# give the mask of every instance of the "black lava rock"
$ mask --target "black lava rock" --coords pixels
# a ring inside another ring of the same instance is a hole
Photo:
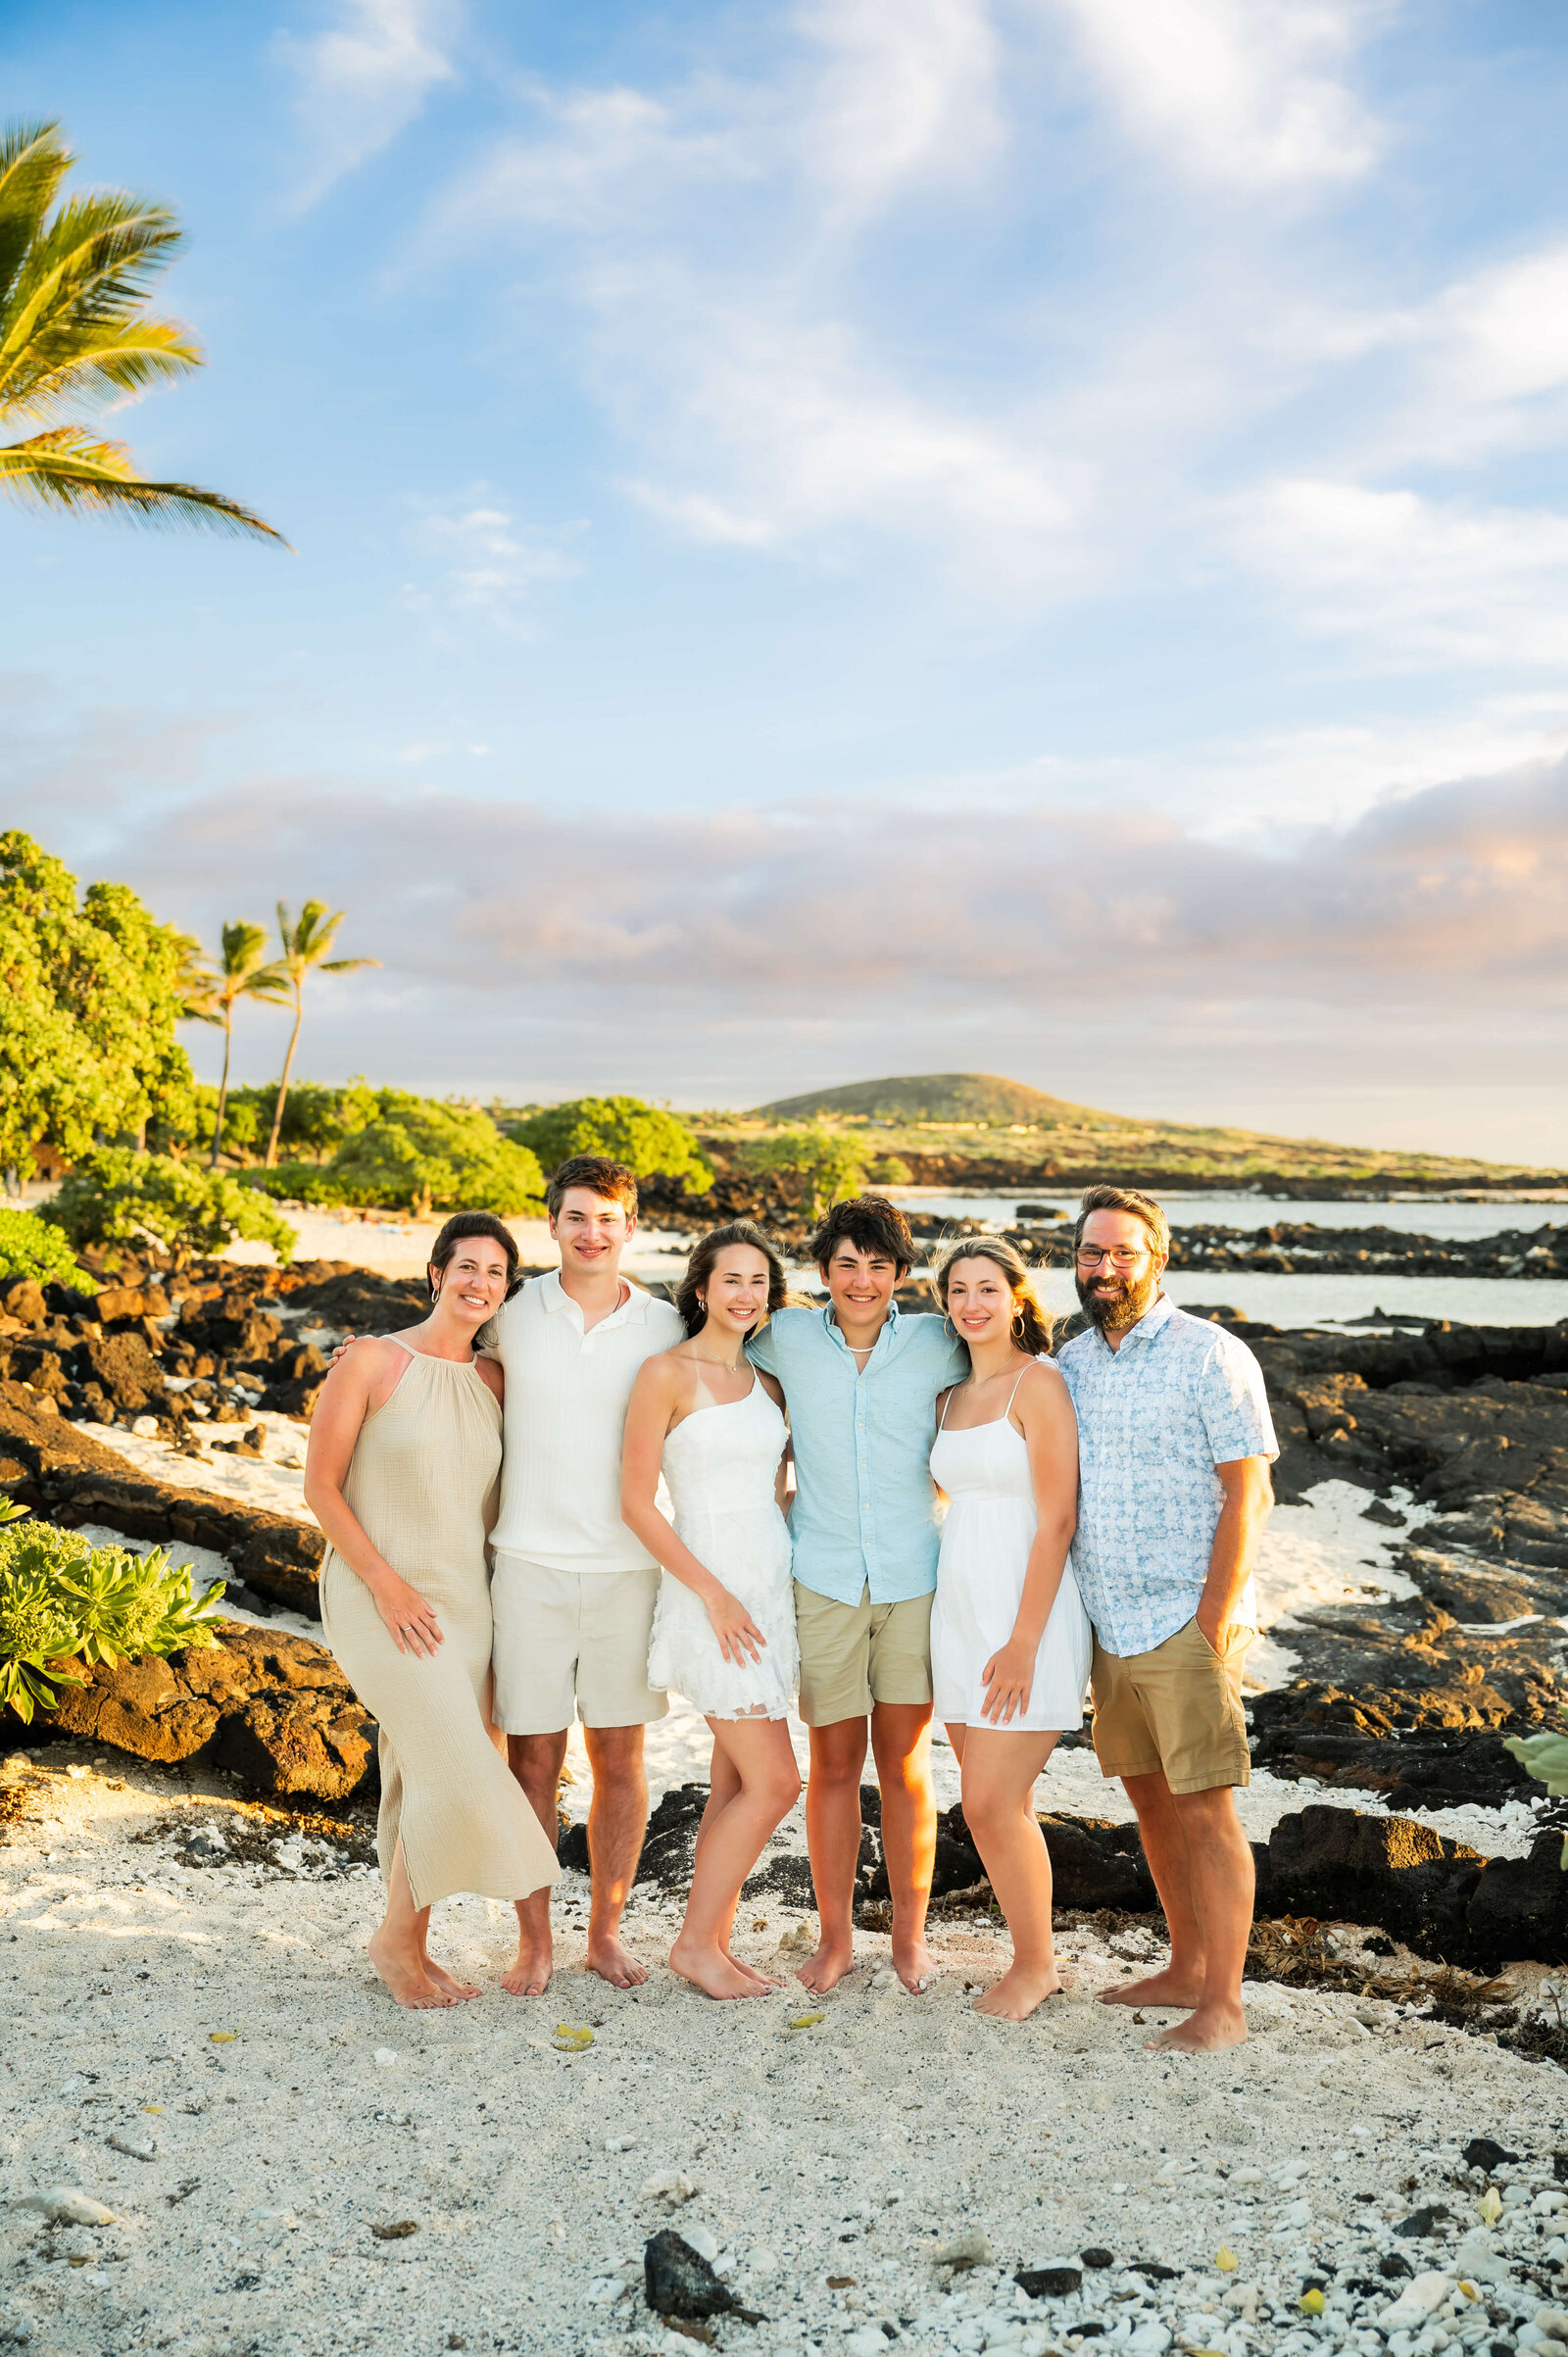
[[[1083,2281],[1083,2269],[1069,2265],[1018,2270],[1014,2280],[1031,2297],[1065,2296],[1078,2290]]]
[[[1114,2254],[1109,2250],[1102,2246],[1091,2246],[1081,2251],[1079,2255],[1085,2267],[1092,2270],[1104,2270],[1114,2265]]]
[[[1402,2254],[1391,2252],[1382,2257],[1378,2263],[1379,2275],[1387,2280],[1410,2279],[1414,2272]]]
[[[1521,2156],[1486,2136],[1475,2136],[1463,2148],[1462,2157],[1467,2165],[1491,2173],[1500,2164],[1518,2162]]]
[[[671,2229],[663,2229],[651,2237],[645,2247],[645,2289],[648,2306],[660,2315],[699,2321],[719,2314],[733,2314],[750,2323],[764,2321],[755,2312],[743,2308],[708,2262]]]
[[[1400,2238],[1426,2238],[1433,2235],[1441,2223],[1447,2220],[1450,2214],[1446,2204],[1433,2204],[1420,2207],[1396,2225],[1394,2231]]]

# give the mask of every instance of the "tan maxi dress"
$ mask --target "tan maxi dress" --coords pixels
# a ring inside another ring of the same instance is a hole
[[[503,1411],[474,1365],[409,1350],[409,1362],[387,1401],[365,1418],[343,1487],[344,1498],[377,1551],[435,1608],[444,1640],[431,1657],[399,1650],[363,1580],[328,1547],[319,1579],[319,1605],[327,1643],[360,1697],[378,1722],[381,1792],[377,1843],[382,1877],[388,1878],[399,1838],[416,1909],[461,1891],[514,1901],[558,1880],[556,1851],[489,1737],[484,1713],[491,1659],[492,1632],[486,1542],[498,1505]]]

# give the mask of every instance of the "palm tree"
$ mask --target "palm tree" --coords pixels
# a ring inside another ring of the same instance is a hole
[[[210,1156],[210,1167],[217,1168],[226,1111],[233,1013],[240,998],[276,1002],[289,998],[288,980],[279,962],[266,962],[268,938],[263,927],[240,919],[222,925],[220,961],[218,970],[200,969],[191,977],[196,986],[186,995],[186,1012],[189,1017],[221,1025],[224,1033],[223,1062]]]
[[[286,977],[286,989],[295,1003],[295,1020],[279,1085],[271,1130],[265,1158],[265,1167],[275,1167],[286,1095],[303,1016],[303,991],[306,974],[315,968],[323,973],[342,973],[381,963],[373,958],[329,960],[326,957],[346,912],[328,913],[324,903],[314,899],[307,901],[296,923],[291,917],[286,904],[279,902],[276,912],[284,954],[273,969]]]
[[[145,314],[151,279],[172,260],[183,234],[172,211],[121,191],[98,191],[54,204],[61,184],[75,162],[55,122],[12,125],[0,134],[0,419],[30,420],[44,429],[0,448],[0,491],[33,506],[125,516],[150,524],[182,523],[268,537],[286,546],[271,525],[227,497],[181,483],[141,478],[125,445],[98,438],[81,422],[62,421],[66,409],[117,402],[199,368],[205,357],[186,326]]]

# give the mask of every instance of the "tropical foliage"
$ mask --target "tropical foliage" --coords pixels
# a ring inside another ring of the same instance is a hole
[[[865,1183],[863,1143],[821,1129],[808,1128],[738,1147],[734,1158],[738,1167],[750,1176],[776,1182],[782,1193],[816,1216],[836,1202],[858,1193]]]
[[[277,918],[283,953],[277,964],[295,1007],[295,1018],[280,1079],[265,1162],[268,1168],[275,1166],[292,1065],[303,1020],[305,981],[312,970],[336,974],[378,964],[379,960],[369,958],[332,959],[327,957],[346,912],[328,912],[325,904],[314,899],[307,901],[297,920],[292,917],[284,902],[277,905]]]
[[[288,998],[288,980],[278,965],[268,958],[269,939],[262,927],[241,919],[222,924],[218,968],[200,973],[186,1003],[187,1015],[221,1026],[223,1033],[223,1063],[211,1131],[210,1165],[216,1169],[222,1144],[228,1090],[234,1009],[242,998],[273,1003]]]
[[[152,481],[140,475],[125,445],[101,438],[70,412],[93,412],[177,379],[203,366],[203,354],[186,326],[147,313],[151,282],[173,259],[183,234],[170,209],[120,191],[102,190],[61,199],[63,185],[75,161],[54,122],[13,125],[0,135],[0,419],[39,429],[0,448],[0,489],[21,502],[48,509],[127,516],[146,523],[198,525],[278,541],[279,535],[259,516],[225,496],[176,481]]]
[[[110,1148],[87,1154],[67,1176],[44,1209],[76,1247],[123,1244],[160,1249],[176,1269],[196,1254],[218,1252],[236,1240],[268,1242],[283,1263],[291,1259],[297,1236],[264,1197],[229,1175],[210,1172],[169,1156]]]
[[[79,1267],[62,1228],[30,1212],[0,1207],[0,1284],[29,1279],[39,1284],[57,1283],[77,1294],[93,1292],[93,1280]]]
[[[36,1710],[54,1710],[62,1684],[80,1681],[85,1666],[213,1645],[219,1642],[212,1624],[224,1590],[221,1582],[195,1596],[190,1565],[174,1566],[163,1549],[141,1556],[123,1547],[95,1547],[80,1534],[20,1517],[24,1510],[14,1506],[0,1509],[0,1702],[28,1723]]]
[[[346,1200],[405,1206],[419,1215],[458,1207],[491,1210],[503,1215],[542,1211],[543,1174],[535,1153],[501,1136],[486,1112],[409,1098],[398,1103],[393,1092],[382,1093],[393,1102],[384,1115],[348,1139],[333,1155],[329,1175],[347,1191]]]
[[[1555,1798],[1568,1797],[1568,1734],[1560,1730],[1544,1730],[1529,1737],[1505,1739],[1503,1747],[1512,1753],[1533,1777],[1544,1783],[1549,1796]],[[1559,1864],[1568,1872],[1568,1835],[1565,1836]]]
[[[183,1019],[191,945],[187,936],[155,920],[136,895],[123,885],[95,882],[79,898],[76,877],[21,830],[0,833],[0,987],[5,1003],[4,1052],[0,1058],[0,1165],[29,1172],[33,1144],[47,1141],[72,1160],[90,1151],[98,1137],[139,1133],[150,1119],[189,1118],[194,1081],[174,1027]]]
[[[585,1098],[545,1108],[506,1125],[508,1135],[536,1154],[547,1172],[577,1154],[603,1155],[625,1163],[637,1177],[661,1175],[683,1180],[685,1193],[704,1193],[712,1185],[713,1171],[702,1155],[692,1130],[677,1115],[628,1096]]]

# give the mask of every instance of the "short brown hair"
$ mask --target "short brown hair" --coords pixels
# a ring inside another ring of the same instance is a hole
[[[760,1225],[748,1219],[737,1219],[707,1233],[692,1249],[685,1271],[675,1294],[675,1305],[686,1325],[688,1335],[698,1334],[707,1318],[707,1308],[699,1300],[699,1291],[706,1286],[719,1253],[731,1247],[746,1246],[758,1250],[767,1261],[769,1273],[766,1308],[769,1317],[785,1304],[787,1286],[785,1263],[777,1246]]]
[[[593,1155],[579,1155],[568,1158],[552,1174],[547,1191],[547,1209],[552,1218],[559,1216],[566,1190],[573,1188],[585,1189],[604,1200],[621,1203],[629,1221],[636,1217],[638,1208],[638,1190],[636,1178],[628,1166],[611,1158]]]
[[[1107,1185],[1088,1187],[1083,1193],[1073,1231],[1074,1245],[1081,1243],[1086,1220],[1091,1213],[1101,1210],[1124,1211],[1139,1218],[1149,1232],[1152,1249],[1156,1256],[1168,1256],[1171,1239],[1169,1223],[1163,1207],[1152,1197],[1138,1190]]]
[[[817,1227],[808,1250],[820,1271],[825,1268],[837,1245],[847,1241],[861,1252],[893,1259],[901,1277],[912,1266],[915,1254],[912,1236],[904,1213],[889,1200],[877,1195],[860,1195],[833,1205]]]
[[[960,1261],[967,1258],[987,1258],[1006,1277],[1013,1300],[1013,1337],[1019,1348],[1037,1357],[1050,1354],[1054,1321],[1035,1298],[1029,1269],[1018,1251],[1004,1237],[984,1233],[954,1239],[942,1249],[934,1270],[936,1294],[946,1314],[951,1271]]]

